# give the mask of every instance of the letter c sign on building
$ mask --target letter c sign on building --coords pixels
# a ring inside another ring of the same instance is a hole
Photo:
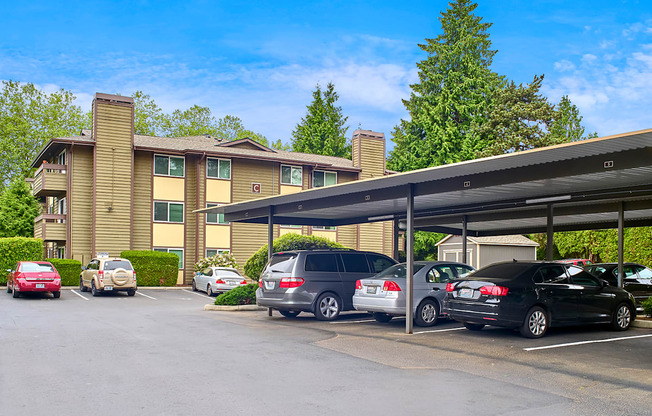
[[[251,192],[254,193],[260,194],[261,192],[261,184],[259,183],[252,183],[251,186]]]

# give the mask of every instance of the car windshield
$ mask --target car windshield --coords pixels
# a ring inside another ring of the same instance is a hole
[[[648,268],[638,269],[639,277],[642,279],[652,279],[652,270]]]
[[[125,260],[115,260],[111,261],[105,261],[103,270],[114,270],[120,268],[130,271],[133,270],[132,266],[130,262]]]
[[[21,272],[54,272],[53,266],[48,264],[28,263],[22,263],[21,268]]]
[[[287,273],[291,272],[295,262],[297,254],[285,254],[281,253],[273,256],[265,269],[265,271],[269,269],[275,272],[280,272]]]
[[[374,277],[381,278],[406,278],[407,269],[406,264],[397,264],[386,269]],[[425,266],[421,264],[416,264],[413,266],[414,270],[415,275],[420,269]]]
[[[214,272],[214,276],[224,277],[229,278],[242,278],[242,276],[238,273],[234,271],[230,270],[215,270]]]

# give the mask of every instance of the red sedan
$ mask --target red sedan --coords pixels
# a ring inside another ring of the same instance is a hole
[[[52,292],[54,298],[59,298],[61,293],[61,278],[56,269],[50,262],[21,261],[17,263],[13,270],[9,271],[7,286],[7,293],[13,293],[13,298],[18,298],[21,292]]]

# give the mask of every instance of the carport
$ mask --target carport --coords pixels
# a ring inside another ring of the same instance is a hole
[[[460,235],[480,236],[547,232],[547,259],[552,260],[553,233],[559,231],[617,228],[619,237],[619,271],[622,276],[624,227],[652,226],[652,129],[645,130],[457,163],[304,191],[295,194],[275,196],[195,211],[224,213],[226,221],[268,224],[269,256],[272,252],[273,224],[282,224],[336,226],[393,220],[397,231],[400,227],[406,230],[406,254],[409,271],[413,265],[413,233],[415,229]],[[412,275],[407,273],[406,332],[413,333]],[[464,246],[462,253],[465,262],[466,250]]]

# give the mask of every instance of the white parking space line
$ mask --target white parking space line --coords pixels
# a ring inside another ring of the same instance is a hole
[[[328,322],[331,324],[344,324],[357,323],[372,322],[376,322],[375,319],[370,319],[372,320],[364,320],[348,321],[344,321]]]
[[[153,297],[142,293],[138,291],[137,290],[136,294],[152,299],[152,300],[156,300],[157,299]]]
[[[413,335],[428,333],[446,332],[453,331],[462,330],[467,328],[463,327],[457,327],[455,328],[442,329],[423,331],[413,332]]]
[[[82,298],[87,301],[90,300],[76,291],[71,289],[71,292]]]
[[[524,351],[532,351],[557,348],[595,343],[602,343],[640,338],[652,337],[652,334],[648,334],[646,335],[641,335],[626,337],[622,337],[606,339],[588,341],[584,341],[568,343],[551,345],[538,347],[524,348]]]
[[[201,293],[191,291],[184,289],[182,290],[185,292],[186,292],[194,294],[198,296],[205,297],[205,298],[214,299],[213,297],[208,296]]]

